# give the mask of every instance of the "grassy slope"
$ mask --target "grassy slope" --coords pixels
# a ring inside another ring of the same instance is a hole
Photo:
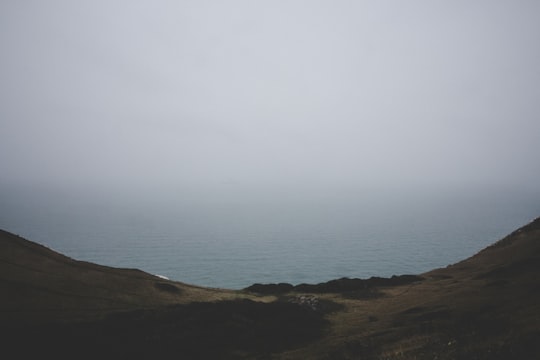
[[[540,218],[470,258],[454,265],[422,274],[426,280],[406,285],[336,293],[313,293],[325,307],[315,311],[286,301],[302,295],[294,292],[272,297],[222,290],[201,288],[163,280],[137,270],[116,269],[72,260],[38,245],[4,232],[0,232],[0,285],[4,294],[0,300],[2,322],[24,330],[25,336],[34,333],[49,333],[52,337],[29,337],[60,357],[81,347],[88,347],[88,338],[96,338],[90,354],[94,357],[112,352],[118,357],[155,354],[165,358],[184,354],[185,358],[252,357],[271,354],[274,358],[373,359],[535,358],[540,356],[540,252]],[[151,309],[129,312],[122,316],[109,316],[98,322],[80,323],[76,319],[95,320],[116,310]],[[59,336],[68,339],[71,346],[58,353],[60,345],[51,340]],[[68,326],[51,328],[50,321],[70,320]],[[267,302],[278,298],[282,300],[267,304],[241,299],[252,299]],[[22,338],[16,330],[11,335],[15,343]],[[24,322],[34,323],[33,327],[19,327]]]
[[[477,359],[540,358],[540,246],[540,218],[470,258],[447,268],[434,270],[422,275],[427,280],[406,286],[382,289],[380,298],[373,299],[348,299],[345,294],[334,296],[334,300],[346,305],[346,310],[330,316],[333,327],[327,337],[314,346],[291,352],[290,356],[313,358],[363,358],[386,359],[416,358],[437,359],[473,358]]]
[[[4,295],[0,298],[0,313],[4,321],[30,322],[34,323],[63,320],[92,319],[112,311],[148,308],[170,304],[186,303],[194,301],[213,301],[231,299],[238,297],[237,292],[215,289],[208,289],[162,279],[136,269],[120,269],[74,260],[51,250],[45,247],[4,231],[0,231],[0,286]]]

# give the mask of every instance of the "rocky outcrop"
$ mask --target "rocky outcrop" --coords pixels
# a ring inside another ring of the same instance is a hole
[[[267,295],[274,294],[282,294],[290,292],[294,290],[294,286],[288,283],[270,284],[263,284],[257,283],[250,286],[244,290],[255,293]]]
[[[267,295],[273,294],[275,295],[287,293],[291,291],[313,293],[343,293],[379,287],[396,286],[404,285],[424,280],[421,276],[413,275],[395,275],[389,278],[377,277],[372,277],[368,279],[351,278],[342,278],[318,284],[302,284],[294,286],[288,283],[272,284],[255,284],[243,290],[255,293]]]

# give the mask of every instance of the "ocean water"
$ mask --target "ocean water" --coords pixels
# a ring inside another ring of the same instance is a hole
[[[394,274],[416,274],[454,263],[470,256],[540,215],[540,196],[518,191],[491,191],[415,192],[394,190],[390,192],[333,193],[296,195],[288,193],[245,196],[156,196],[151,200],[78,195],[69,197],[65,194],[21,191],[3,191],[0,200],[0,227],[42,244],[73,258],[116,267],[135,268],[187,283],[212,287],[240,289],[257,282],[316,283],[342,277],[390,276]]]

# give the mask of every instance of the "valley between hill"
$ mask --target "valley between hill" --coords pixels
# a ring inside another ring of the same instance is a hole
[[[118,269],[75,260],[11,233],[0,231],[0,324],[5,353],[21,359],[47,355],[59,358],[166,358],[204,359],[208,358],[315,359],[497,359],[540,357],[540,217],[465,261],[422,274],[366,279],[339,279],[321,284],[256,284],[241,291],[204,288],[159,278],[135,269]]]

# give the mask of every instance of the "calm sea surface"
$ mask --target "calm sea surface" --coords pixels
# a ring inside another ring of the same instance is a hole
[[[540,215],[540,198],[525,193],[483,192],[469,192],[410,194],[356,194],[336,196],[329,195],[310,197],[280,196],[255,197],[240,199],[233,196],[216,199],[178,198],[149,201],[71,198],[48,194],[34,196],[3,192],[0,205],[0,227],[52,248],[73,258],[116,267],[138,268],[150,273],[162,275],[174,280],[206,286],[239,289],[257,282],[317,283],[340,277],[363,277],[420,273],[456,262],[470,256]]]

